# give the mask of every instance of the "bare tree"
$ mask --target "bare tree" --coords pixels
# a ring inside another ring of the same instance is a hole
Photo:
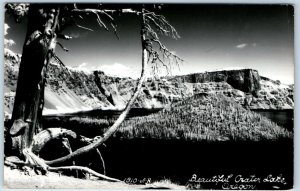
[[[41,46],[43,47],[42,52],[37,51],[35,56],[43,57],[36,63],[40,69],[35,72],[38,77],[34,80],[23,82],[18,82],[18,89],[19,89],[16,96],[20,101],[16,102],[13,117],[14,122],[10,132],[14,135],[18,135],[23,127],[25,130],[25,134],[22,134],[25,140],[20,149],[26,160],[23,164],[31,166],[37,166],[45,171],[49,170],[68,169],[79,169],[84,170],[97,176],[103,178],[110,180],[117,180],[94,173],[84,167],[52,167],[72,159],[78,156],[96,149],[114,134],[123,122],[138,96],[141,90],[146,77],[146,70],[149,64],[153,70],[158,70],[159,65],[169,68],[173,63],[177,64],[184,61],[166,48],[160,40],[160,35],[169,36],[173,38],[180,38],[175,29],[165,18],[165,17],[154,12],[148,11],[144,8],[140,10],[129,9],[109,10],[104,10],[92,8],[88,8],[78,9],[76,5],[68,9],[68,14],[80,16],[87,13],[95,15],[98,24],[108,30],[106,25],[101,19],[99,15],[103,14],[109,18],[111,25],[116,34],[116,28],[114,23],[114,19],[109,15],[113,13],[135,14],[140,18],[141,22],[140,36],[142,52],[142,72],[132,96],[128,102],[124,110],[112,126],[100,137],[89,140],[82,138],[89,144],[78,149],[66,156],[50,161],[45,161],[32,152],[38,150],[32,148],[40,148],[50,139],[44,136],[46,134],[42,131],[34,137],[34,132],[36,125],[36,121],[40,119],[38,112],[43,108],[40,105],[43,99],[44,83],[44,76],[47,65],[52,56],[58,59],[51,47],[51,43],[56,42],[56,31],[59,24],[59,14],[63,14],[60,7],[53,8],[52,5],[47,9],[42,6],[33,7],[32,14],[39,14],[43,11],[51,16],[46,17],[53,20],[46,22],[50,24],[46,30],[51,32],[39,34],[40,29],[30,29],[26,38],[31,39],[29,43],[37,41],[29,50],[25,42],[22,60],[20,70],[21,79],[24,79],[26,75],[31,74],[28,70],[31,60],[26,60],[27,56],[32,51]],[[59,130],[56,136],[73,136],[74,132]],[[28,82],[33,87],[31,88],[34,93],[28,92],[20,85],[29,86]],[[17,96],[27,95],[29,101],[17,97]],[[32,15],[29,14],[29,18],[33,19]],[[30,24],[28,28],[34,28]],[[45,45],[44,41],[48,42]]]
[[[29,148],[32,143],[34,134],[38,132],[40,125],[40,121],[44,104],[44,98],[45,76],[47,72],[47,67],[51,59],[55,59],[59,64],[63,65],[62,61],[57,56],[55,53],[55,47],[58,45],[67,51],[58,40],[59,39],[69,40],[72,37],[62,34],[63,29],[67,26],[74,23],[74,17],[81,17],[81,16],[76,5],[70,4],[67,5],[61,4],[7,4],[6,8],[16,16],[16,21],[20,22],[22,18],[25,14],[28,14],[28,22],[27,31],[23,48],[22,57],[20,65],[15,101],[12,116],[12,125],[9,132],[11,136],[13,136],[19,151],[19,157],[23,157],[23,149]],[[111,16],[103,10],[99,10],[96,14],[98,23],[103,27],[108,30],[108,29],[98,14],[103,14],[110,19],[111,25],[114,31],[116,29]],[[75,24],[79,27],[91,30],[85,27]]]
[[[81,148],[70,154],[64,157],[51,161],[46,161],[47,164],[52,165],[56,165],[65,161],[73,159],[75,157],[88,152],[98,147],[102,144],[112,135],[116,132],[119,127],[126,117],[133,104],[141,91],[142,85],[145,80],[146,76],[146,71],[148,63],[152,65],[155,70],[157,70],[159,64],[168,67],[172,64],[172,61],[177,64],[183,61],[181,58],[174,54],[165,47],[160,40],[158,32],[165,35],[175,38],[179,37],[175,29],[162,15],[158,15],[153,12],[148,11],[144,9],[140,11],[136,10],[128,9],[123,11],[129,13],[134,13],[141,16],[141,27],[140,31],[142,48],[142,68],[141,75],[139,79],[135,90],[132,97],[127,104],[124,110],[115,122],[104,134],[101,138],[91,144]],[[155,49],[153,44],[157,44],[159,50],[155,50]],[[156,27],[156,30],[153,28]],[[168,61],[168,63],[165,62]]]
[[[19,155],[22,156],[23,150],[31,145],[35,131],[39,125],[39,121],[43,107],[43,95],[45,83],[45,75],[48,64],[54,53],[54,50],[57,39],[58,21],[60,13],[60,8],[56,5],[47,5],[33,4],[29,6],[27,5],[23,5],[23,9],[27,6],[29,10],[28,15],[29,20],[27,30],[20,66],[15,99],[14,107],[12,115],[12,119],[13,123],[10,129],[10,134],[20,140],[19,147]],[[14,10],[17,15],[22,9],[22,7],[16,6]],[[17,20],[18,22],[20,19],[20,15],[18,15]]]

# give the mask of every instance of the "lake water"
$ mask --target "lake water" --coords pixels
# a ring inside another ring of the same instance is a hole
[[[85,111],[73,113],[63,114],[51,115],[47,115],[43,117],[45,118],[49,118],[58,116],[60,117],[64,116],[69,117],[75,116],[82,117],[88,117],[102,119],[115,119],[123,112],[120,110],[108,110],[94,109],[96,110]],[[151,114],[159,111],[162,109],[154,109],[136,108],[132,108],[129,112],[127,116],[127,118],[150,115]]]
[[[251,110],[262,115],[268,118],[279,125],[280,126],[287,128],[287,129],[292,131],[294,127],[294,111],[292,110]],[[72,116],[89,117],[103,119],[115,119],[120,115],[122,111],[110,110],[105,110],[95,109],[97,110],[86,111],[74,113],[66,114],[52,115],[44,116],[45,118],[49,118],[57,116],[63,116],[72,117]],[[132,108],[127,116],[127,118],[131,118],[133,117],[149,115],[156,112],[160,111],[162,109],[152,109],[136,108]]]
[[[292,110],[252,110],[268,118],[279,125],[280,126],[287,128],[287,129],[292,131],[294,126],[294,111]]]
[[[112,138],[107,141],[105,146],[101,146],[100,149],[105,162],[107,175],[113,177],[123,180],[137,180],[139,181],[151,179],[151,181],[162,180],[168,179],[181,185],[186,185],[191,177],[195,174],[199,177],[208,178],[218,175],[228,175],[248,177],[254,175],[262,179],[271,175],[275,177],[280,176],[284,177],[287,184],[275,183],[277,184],[265,183],[254,184],[256,189],[273,189],[277,188],[284,189],[290,189],[293,185],[293,140],[285,140],[278,142],[271,141],[251,142],[215,142],[211,143],[205,142],[193,142],[177,140],[164,140],[142,139],[121,140]],[[268,118],[289,130],[293,130],[293,110],[280,111],[260,110],[256,110],[256,112]],[[87,116],[101,118],[116,118],[122,111],[109,111],[95,110],[93,111],[64,115],[67,116]],[[90,153],[82,157],[81,162],[85,165],[86,158],[89,158],[88,162],[92,164],[94,169],[99,172],[103,171],[99,156],[95,153]],[[128,117],[142,116],[157,112],[158,110],[132,109]],[[222,189],[222,184],[207,183],[201,185],[203,189]]]
[[[275,184],[265,183],[253,184],[258,189],[275,189],[274,185],[282,189],[289,189],[293,184],[293,140],[276,142],[271,141],[257,142],[219,142],[213,143],[193,142],[170,140],[145,140],[141,139],[135,140],[112,140],[107,143],[107,147],[103,150],[108,166],[107,173],[114,177],[126,180],[129,178],[140,180],[151,177],[152,181],[164,179],[169,179],[182,185],[186,185],[193,174],[203,178],[209,178],[218,175],[229,175],[231,174],[235,177],[240,175],[245,177],[254,175],[262,179],[270,175],[274,176],[278,176],[282,175],[286,180],[286,184]],[[278,111],[262,110],[258,110],[257,112],[289,130],[293,130],[293,110]],[[222,184],[215,185],[210,183],[202,184],[202,189],[222,189]]]

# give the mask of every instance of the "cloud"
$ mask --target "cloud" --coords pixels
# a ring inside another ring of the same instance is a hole
[[[236,45],[236,49],[237,48],[241,49],[246,47],[247,46],[249,45],[246,43],[241,43],[243,44]]]
[[[139,71],[135,71],[133,70],[129,67],[125,65],[119,63],[115,63],[111,65],[104,65],[96,67],[95,66],[91,66],[87,63],[84,62],[76,67],[72,67],[68,66],[70,69],[78,71],[82,71],[86,73],[92,73],[93,71],[98,70],[102,71],[107,75],[115,77],[126,77],[137,78],[139,75]]]
[[[7,30],[10,28],[5,22],[4,27],[4,35],[7,35],[8,34]]]
[[[79,66],[75,67],[68,67],[74,70],[86,72],[84,73],[91,73],[91,69],[86,66],[89,64],[85,63],[80,64]]]
[[[13,46],[15,43],[12,39],[4,39],[4,43],[5,47]]]
[[[236,45],[235,47],[241,49],[246,47],[250,47],[248,46],[252,47],[256,47],[258,45],[256,44],[258,43],[254,42],[249,44],[248,43],[244,43]]]
[[[10,46],[13,46],[15,44],[14,40],[10,39],[8,39],[4,38],[4,45],[6,48]],[[11,27],[7,26],[9,25],[5,23],[4,26],[4,35],[6,36],[8,33],[8,29]]]
[[[175,51],[169,51],[173,54],[176,55],[178,53]]]
[[[138,76],[137,75],[135,71],[134,71],[129,67],[125,65],[119,63],[115,63],[111,65],[103,65],[97,68],[97,70],[101,70],[102,71],[107,75],[111,76],[126,77],[130,77],[134,78]]]
[[[86,68],[87,64],[88,63],[84,63],[80,64],[77,68],[79,70],[88,70],[87,66]]]

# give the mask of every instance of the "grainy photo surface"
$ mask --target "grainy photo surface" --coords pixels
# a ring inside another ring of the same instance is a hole
[[[67,4],[9,3],[5,5],[4,38],[4,188],[84,188],[109,189],[173,189],[280,190],[293,188],[294,85],[294,8],[290,5],[214,4]]]

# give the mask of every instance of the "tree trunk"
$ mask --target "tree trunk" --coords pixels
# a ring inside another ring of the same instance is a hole
[[[73,138],[73,139],[77,138],[77,137],[76,133],[70,130],[65,129],[61,128],[49,128],[47,129],[42,131],[35,135],[33,141],[31,149],[33,153],[38,154],[43,147],[50,141],[54,139],[65,138]]]
[[[52,56],[56,38],[55,31],[57,26],[59,11],[58,5],[36,4],[31,4],[29,12],[27,32],[24,45],[23,46],[23,51],[20,66],[16,93],[14,107],[12,115],[12,126],[10,129],[10,135],[21,138],[16,139],[22,141],[18,144],[19,156],[22,157],[22,149],[30,147],[32,142],[34,133],[39,125],[43,107],[43,103],[45,80],[45,75],[47,68],[47,66]]]
[[[81,148],[66,156],[50,161],[46,161],[46,164],[51,165],[57,165],[72,159],[80,155],[90,152],[90,151],[95,149],[101,145],[110,137],[115,133],[122,123],[126,117],[128,113],[132,107],[142,88],[142,85],[145,80],[146,76],[146,71],[145,71],[147,67],[148,55],[146,48],[147,44],[146,43],[145,31],[146,33],[145,26],[145,20],[144,11],[142,15],[141,14],[142,20],[141,32],[142,54],[142,68],[141,75],[138,82],[135,90],[133,95],[127,104],[124,111],[121,114],[112,126],[104,133],[103,137],[92,143],[86,146]]]

